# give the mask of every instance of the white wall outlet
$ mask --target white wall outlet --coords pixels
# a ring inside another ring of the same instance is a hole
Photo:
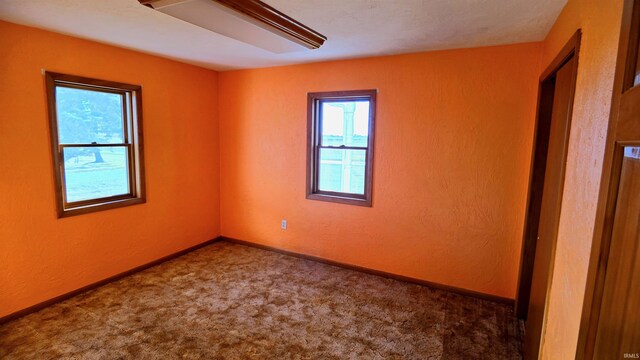
[[[287,220],[283,219],[281,222],[281,229],[286,230],[287,228]]]

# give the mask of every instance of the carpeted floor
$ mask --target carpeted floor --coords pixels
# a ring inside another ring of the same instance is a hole
[[[7,359],[257,359],[521,359],[522,324],[515,319],[509,306],[353,271],[240,245],[220,242],[0,326],[0,359]]]

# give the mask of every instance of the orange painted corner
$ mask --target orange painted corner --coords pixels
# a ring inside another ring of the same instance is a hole
[[[191,246],[219,236],[219,176],[217,104],[217,73],[212,71],[132,51],[0,21],[0,107],[2,111],[0,122],[0,204],[0,317],[82,287]],[[147,201],[143,204],[61,219],[57,219],[54,195],[54,182],[43,70],[143,85],[143,99]]]
[[[223,235],[318,257],[508,298],[515,297],[528,179],[540,63],[541,43],[432,52],[260,69],[223,72],[219,78],[220,89],[221,179],[221,226]],[[366,208],[305,199],[306,149],[306,96],[308,92],[346,90],[378,88],[372,208]],[[287,231],[280,229],[280,219],[288,219]]]

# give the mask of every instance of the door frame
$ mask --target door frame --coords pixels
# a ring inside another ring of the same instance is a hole
[[[634,79],[628,73],[636,68],[637,48],[630,44],[638,44],[640,32],[632,30],[640,27],[640,1],[624,0],[619,43],[609,121],[608,125],[603,164],[589,264],[575,359],[592,359],[594,355],[596,338],[607,270],[612,237],[613,224],[622,164],[622,158],[619,153],[620,149],[616,142],[616,132],[618,123],[621,98],[625,90],[630,89]]]
[[[568,120],[572,115],[581,39],[581,29],[578,29],[542,73],[539,79],[537,109],[532,152],[530,163],[530,174],[526,205],[526,209],[522,243],[520,264],[514,311],[518,318],[525,319],[527,315],[532,283],[535,254],[537,242],[537,235],[541,209],[546,167],[546,161],[553,104],[554,86],[552,79],[560,68],[574,56],[576,65],[572,80],[573,84],[570,89],[570,103]]]

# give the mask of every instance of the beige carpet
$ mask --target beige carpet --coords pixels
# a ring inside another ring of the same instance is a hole
[[[509,306],[388,279],[244,246],[220,242],[6,324],[0,326],[0,359],[7,359],[305,359],[521,359],[522,327]]]

